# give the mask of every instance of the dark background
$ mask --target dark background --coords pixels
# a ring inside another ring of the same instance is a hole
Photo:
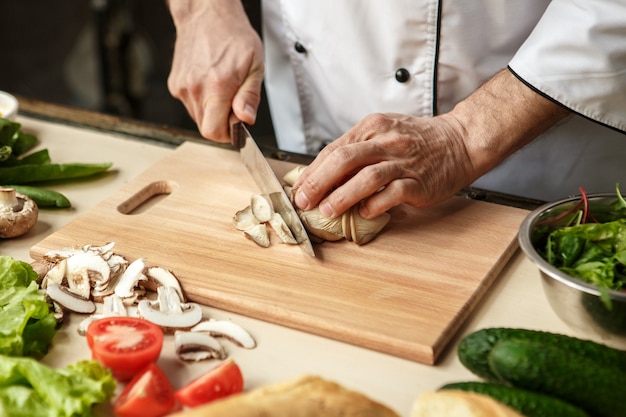
[[[0,89],[19,96],[161,124],[197,131],[195,124],[179,101],[171,97],[166,86],[173,52],[175,29],[164,0],[64,0],[60,1],[38,0],[1,0],[0,31],[3,40],[0,64]],[[255,135],[274,138],[266,102],[264,98],[254,130]],[[251,21],[259,32],[260,5],[258,1],[243,1]]]

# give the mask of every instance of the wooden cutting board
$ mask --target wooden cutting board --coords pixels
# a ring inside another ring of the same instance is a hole
[[[190,300],[427,364],[434,364],[450,339],[473,309],[516,249],[518,227],[528,211],[459,197],[435,207],[423,209],[402,206],[391,210],[392,220],[375,240],[363,246],[345,241],[315,244],[316,258],[309,257],[296,246],[281,244],[275,236],[269,249],[259,247],[231,225],[235,212],[249,205],[250,196],[259,191],[234,150],[193,143],[186,143],[113,194],[31,248],[32,259],[40,259],[47,251],[93,244],[116,243],[116,251],[132,260],[141,257],[148,263],[167,267],[178,276]],[[284,162],[270,161],[280,178],[292,165]]]

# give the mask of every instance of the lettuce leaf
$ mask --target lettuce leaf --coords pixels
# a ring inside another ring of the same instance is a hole
[[[30,416],[55,417],[92,416],[93,405],[108,402],[114,395],[116,383],[110,371],[103,367],[99,362],[92,360],[81,361],[63,368],[55,369],[41,363],[32,358],[21,358],[0,355],[0,415],[13,416]]]
[[[12,356],[28,356],[40,358],[46,354],[55,334],[57,323],[43,294],[39,292],[36,273],[28,263],[5,256],[0,256],[0,354]]]

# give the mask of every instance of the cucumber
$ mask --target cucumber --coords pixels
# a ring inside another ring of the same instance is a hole
[[[511,340],[523,340],[540,342],[545,345],[556,346],[562,349],[594,360],[601,364],[608,365],[626,371],[626,352],[619,350],[591,341],[554,333],[524,329],[506,328],[489,328],[479,330],[464,337],[460,342],[457,349],[457,354],[462,364],[474,374],[488,381],[497,382],[499,378],[490,369],[487,358],[494,345],[500,341]]]
[[[499,341],[492,349],[488,356],[488,362],[492,370],[499,378],[512,386],[549,395],[570,403],[597,417],[626,417],[626,406],[624,402],[626,391],[626,372],[614,366],[603,364],[592,358],[549,344],[519,339]]]
[[[447,384],[441,387],[442,390],[450,389],[474,392],[486,395],[516,410],[527,417],[590,417],[585,411],[569,403],[554,397],[535,392],[495,383],[472,381],[470,382],[460,382]]]

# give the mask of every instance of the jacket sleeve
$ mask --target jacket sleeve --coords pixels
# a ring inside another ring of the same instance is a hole
[[[553,0],[530,35],[509,63],[509,69],[523,81],[539,92],[579,114],[626,133],[626,0]]]

